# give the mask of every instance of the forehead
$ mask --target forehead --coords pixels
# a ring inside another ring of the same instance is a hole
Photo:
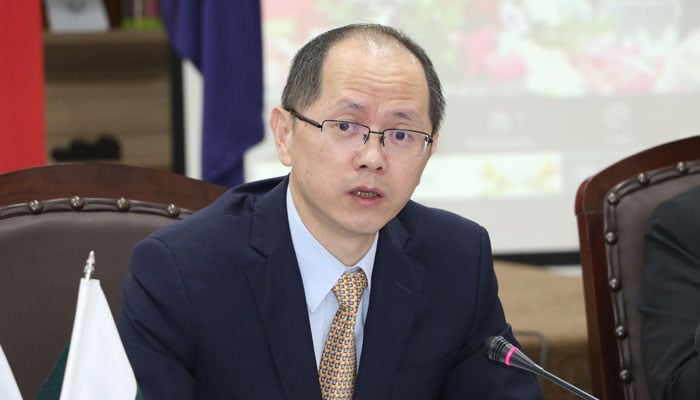
[[[425,80],[423,68],[418,58],[405,47],[396,38],[377,34],[367,34],[359,33],[340,40],[329,48],[323,64],[322,71],[342,72],[346,69],[334,70],[334,67],[342,66],[347,67],[367,66],[368,69],[376,70],[380,68],[385,69],[398,69],[390,72],[400,72],[418,74]],[[404,71],[397,70],[402,68]]]
[[[373,101],[414,102],[414,106],[427,113],[428,95],[428,86],[423,67],[417,57],[394,38],[359,34],[341,40],[329,49],[323,64],[321,82],[321,98],[325,97],[325,101],[348,101],[337,97],[356,96],[358,100]]]

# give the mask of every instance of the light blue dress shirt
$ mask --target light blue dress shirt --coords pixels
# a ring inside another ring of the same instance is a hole
[[[371,280],[377,245],[378,234],[376,234],[373,243],[367,253],[355,266],[346,267],[317,241],[303,223],[294,205],[289,188],[288,187],[286,202],[288,218],[292,241],[303,282],[317,366],[319,366],[326,337],[338,307],[338,302],[331,289],[343,274],[353,272],[361,268],[365,273],[368,280],[368,286],[365,290],[359,306],[355,332],[356,342],[356,357],[358,368],[360,359],[363,340],[364,325],[368,310],[371,286]]]

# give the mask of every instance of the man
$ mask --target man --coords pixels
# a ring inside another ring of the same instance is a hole
[[[271,112],[270,123],[280,161],[292,169],[287,177],[252,183],[232,189],[208,208],[187,219],[157,232],[136,246],[125,285],[123,308],[118,322],[122,337],[145,398],[198,399],[537,399],[542,397],[533,376],[493,363],[485,358],[482,347],[487,337],[500,334],[514,341],[499,300],[487,233],[479,225],[445,211],[430,209],[409,200],[432,153],[436,150],[444,105],[440,84],[432,64],[421,48],[394,29],[376,25],[351,25],[324,33],[303,47],[295,57],[282,98],[282,105]]]
[[[653,214],[645,234],[645,267],[641,290],[639,307],[642,317],[641,350],[651,398],[655,400],[700,399],[700,243],[698,239],[700,232],[700,187],[694,187],[659,205]]]

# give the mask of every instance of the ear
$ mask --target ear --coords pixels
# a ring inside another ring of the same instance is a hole
[[[433,154],[437,149],[438,142],[439,136],[440,136],[438,132],[435,132],[432,137],[433,140],[431,144],[430,143],[430,148],[429,157],[433,155]]]
[[[274,107],[271,113],[269,123],[273,134],[278,157],[283,165],[288,167],[292,165],[292,153],[291,149],[292,145],[292,131],[293,119],[289,113],[280,107]]]

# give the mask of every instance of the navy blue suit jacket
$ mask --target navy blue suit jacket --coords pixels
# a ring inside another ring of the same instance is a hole
[[[286,177],[246,184],[230,190],[209,207],[184,220],[164,228],[138,243],[132,254],[118,327],[145,399],[281,399],[296,400],[321,398],[304,290],[290,234],[285,205]],[[458,216],[411,202],[380,231],[360,364],[356,382],[355,399],[541,399],[537,382],[531,375],[493,363],[485,358],[481,347],[487,337],[501,334],[514,341],[499,301],[488,236],[483,227]]]

